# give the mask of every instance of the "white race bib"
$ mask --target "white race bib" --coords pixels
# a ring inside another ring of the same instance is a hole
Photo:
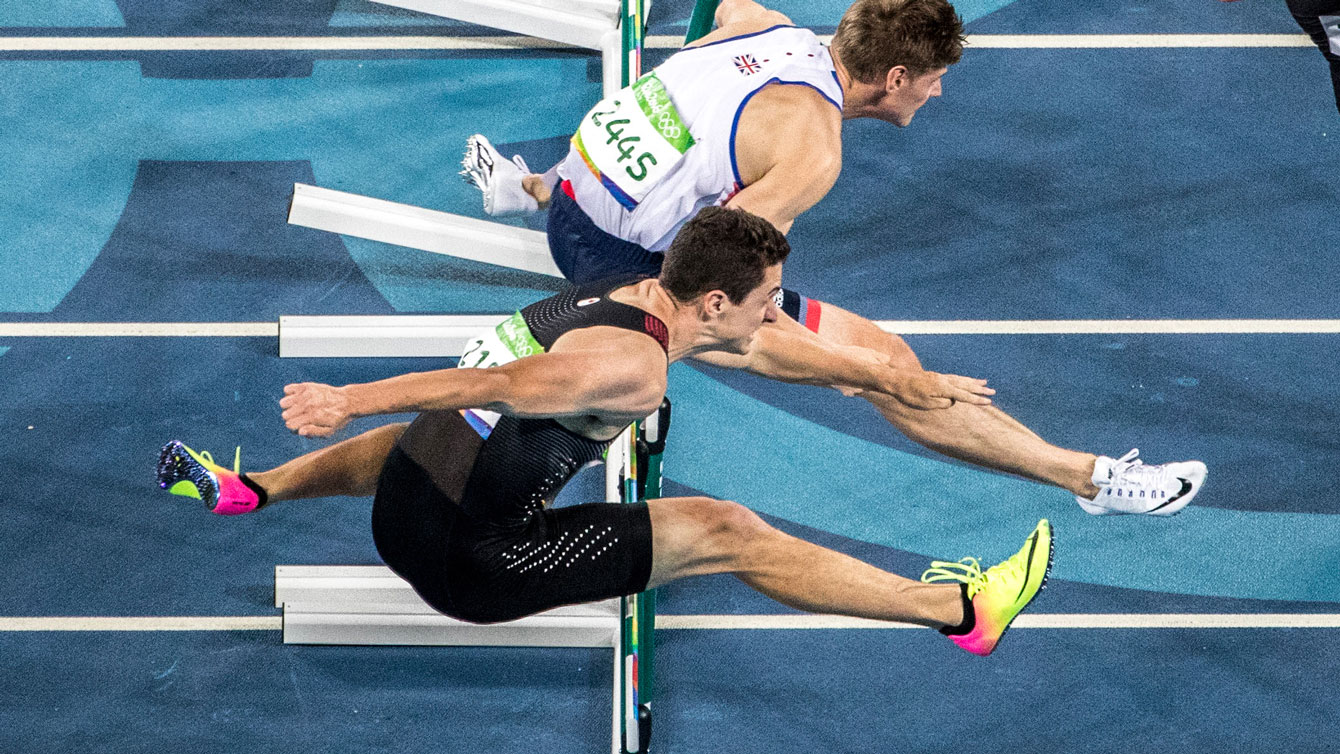
[[[584,117],[572,142],[589,170],[624,208],[631,211],[682,158],[694,141],[663,85],[653,72],[600,102]]]
[[[467,341],[457,365],[458,368],[488,368],[511,362],[535,354],[543,353],[545,349],[532,335],[521,314],[518,312],[496,326],[479,334]],[[470,425],[483,437],[487,438],[502,416],[496,412],[475,408],[462,410],[462,414]]]

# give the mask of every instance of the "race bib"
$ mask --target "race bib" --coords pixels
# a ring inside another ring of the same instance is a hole
[[[630,86],[599,102],[583,119],[571,141],[590,171],[625,209],[632,210],[683,157],[694,141],[663,85],[653,72],[639,79]]]
[[[543,353],[544,349],[532,335],[519,311],[494,327],[468,340],[456,367],[461,368],[488,368],[511,362],[535,354]],[[462,415],[481,437],[487,439],[501,415],[495,412],[477,408],[461,410]]]

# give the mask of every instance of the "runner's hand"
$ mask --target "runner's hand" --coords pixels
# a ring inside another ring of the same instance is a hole
[[[350,403],[343,388],[317,383],[299,383],[287,385],[284,390],[286,396],[280,400],[280,406],[283,410],[282,417],[290,430],[303,437],[327,437],[345,426],[354,417],[350,410]]]
[[[896,386],[889,391],[892,396],[911,408],[927,410],[948,408],[956,402],[983,406],[991,404],[990,396],[995,394],[995,390],[987,386],[987,380],[927,371],[910,371],[900,370]]]

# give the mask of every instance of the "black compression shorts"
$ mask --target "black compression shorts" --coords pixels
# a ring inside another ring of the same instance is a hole
[[[644,591],[650,577],[652,561],[652,533],[648,505],[598,503],[550,508],[543,505],[576,470],[569,467],[587,462],[598,444],[578,437],[552,422],[502,417],[485,444],[457,412],[431,412],[417,418],[388,457],[380,475],[372,516],[374,542],[385,563],[412,586],[429,605],[449,616],[479,624],[511,620],[562,605],[595,601]],[[548,480],[563,477],[552,490],[544,488]]]

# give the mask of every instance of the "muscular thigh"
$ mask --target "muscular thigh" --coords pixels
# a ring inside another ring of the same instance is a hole
[[[746,543],[776,531],[750,510],[737,503],[704,497],[654,499],[648,502],[652,532],[652,566],[648,589],[677,579],[738,570],[740,557]]]
[[[536,511],[523,526],[504,529],[459,518],[445,557],[447,564],[446,583],[456,617],[477,622],[493,622],[514,619],[564,605],[584,603],[636,593],[646,588],[652,569],[652,528],[646,504],[591,503]]]

